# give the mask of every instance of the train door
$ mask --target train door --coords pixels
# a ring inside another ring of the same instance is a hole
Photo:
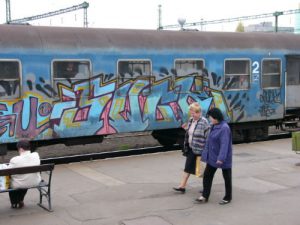
[[[296,108],[297,112],[300,108],[300,99],[299,95],[300,91],[300,55],[290,55],[285,59],[287,59],[286,70],[286,110],[295,110]]]

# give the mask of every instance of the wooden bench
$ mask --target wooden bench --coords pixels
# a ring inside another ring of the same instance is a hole
[[[40,183],[38,185],[34,186],[28,187],[28,189],[34,189],[34,188],[39,190],[40,198],[38,205],[44,209],[48,211],[52,211],[51,198],[51,184],[52,172],[54,168],[54,164],[46,164],[42,165],[25,167],[12,168],[8,169],[4,169],[0,170],[0,176],[8,176],[20,174],[24,174],[40,172],[41,174],[42,179]],[[48,207],[45,207],[42,203],[43,197],[45,197],[48,202]],[[13,190],[17,190],[18,189],[8,188],[10,189],[0,190],[0,193],[9,192]]]

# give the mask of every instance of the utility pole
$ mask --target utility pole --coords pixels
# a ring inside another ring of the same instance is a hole
[[[161,16],[162,18],[161,5],[158,5],[158,30],[162,30],[162,19]]]
[[[201,23],[200,21],[201,27],[201,31],[203,31],[203,18],[201,18]]]
[[[84,10],[84,27],[87,28],[88,26],[87,11],[88,6],[89,8],[89,3],[85,2],[83,2],[82,6]]]
[[[283,15],[283,12],[279,12],[277,11],[272,14],[275,16],[275,32],[278,32],[278,16]]]
[[[8,25],[9,21],[11,21],[11,15],[10,4],[10,0],[6,0],[6,22]]]

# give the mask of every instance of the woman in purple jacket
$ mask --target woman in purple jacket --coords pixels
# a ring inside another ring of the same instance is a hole
[[[222,205],[230,203],[232,199],[232,170],[231,172],[232,164],[232,137],[230,128],[224,120],[222,112],[217,108],[212,108],[208,113],[209,118],[212,124],[211,130],[206,143],[205,148],[202,154],[202,161],[207,162],[206,167],[204,172],[203,183],[203,191],[202,196],[196,199],[196,202],[200,203],[204,203],[208,201],[210,194],[213,180],[215,172],[218,168],[222,169],[222,172],[225,183],[225,195],[223,199],[218,203]]]

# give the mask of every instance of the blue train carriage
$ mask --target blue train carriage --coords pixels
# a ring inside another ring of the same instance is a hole
[[[31,139],[35,146],[62,143],[69,145],[101,142],[105,135],[117,133],[143,131],[152,131],[152,135],[163,145],[170,145],[181,141],[184,132],[180,126],[188,120],[188,105],[195,101],[201,104],[204,116],[211,106],[221,108],[233,131],[235,140],[256,139],[264,139],[268,133],[268,126],[282,123],[289,108],[294,115],[299,116],[300,103],[294,93],[294,89],[299,89],[299,45],[300,37],[290,34],[253,34],[163,31],[42,27],[10,25],[0,25],[0,96],[0,148],[5,149],[23,138]]]

